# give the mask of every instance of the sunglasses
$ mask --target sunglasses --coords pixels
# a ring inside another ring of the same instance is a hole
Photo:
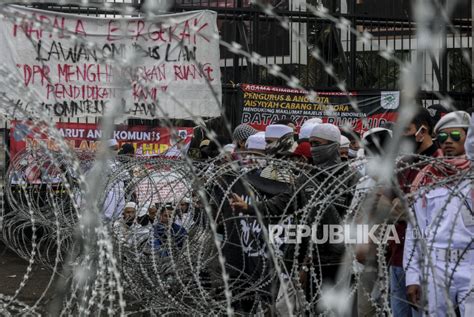
[[[440,142],[438,143],[443,143],[447,141],[448,137],[449,137],[454,141],[456,142],[460,141],[461,137],[461,131],[457,130],[455,130],[450,133],[442,132],[438,134],[437,139]]]

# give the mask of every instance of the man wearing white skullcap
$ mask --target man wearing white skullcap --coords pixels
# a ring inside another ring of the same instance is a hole
[[[334,125],[326,123],[322,123],[315,126],[312,131],[309,141],[311,145],[311,151],[313,159],[314,164],[323,168],[335,165],[341,162],[339,151],[340,140],[341,136],[340,130]]]
[[[278,158],[285,158],[291,155],[296,148],[297,144],[294,139],[294,133],[292,128],[286,125],[280,124],[273,124],[266,127],[265,136],[266,145],[265,152],[267,155]],[[279,182],[288,183],[292,182],[292,173],[290,169],[282,169],[281,166],[270,164],[263,169],[260,175],[261,177],[276,180]]]
[[[280,124],[273,124],[267,126],[265,132],[265,137],[267,144],[276,141],[286,135],[293,133],[293,129],[290,127],[286,125]]]
[[[246,150],[255,152],[264,153],[266,147],[265,132],[258,132],[258,133],[251,136],[247,139],[246,144]]]
[[[341,135],[340,143],[340,147],[339,151],[341,158],[342,161],[346,161],[349,159],[348,154],[350,144],[350,140],[346,137],[347,136]]]
[[[144,204],[143,205],[140,209],[137,216],[137,222],[143,227],[149,227],[153,224],[157,214],[157,209],[156,205],[151,203],[152,202],[148,202]]]
[[[319,139],[323,139],[327,141],[332,142],[339,144],[341,135],[339,128],[332,124],[327,123],[323,123],[315,126],[312,131],[310,137],[310,139],[319,138]]]
[[[303,126],[307,124],[319,124],[323,123],[322,119],[318,118],[312,118],[310,119],[309,119],[304,122]]]
[[[225,145],[224,145],[223,149],[224,153],[229,154],[233,154],[236,149],[237,146],[234,144],[227,144]]]
[[[392,131],[385,128],[377,127],[369,130],[364,133],[362,137],[362,142],[364,146],[364,155],[368,157],[380,156],[385,154],[386,148],[389,144],[392,137]]]
[[[132,202],[128,202],[123,210],[122,217],[116,220],[113,225],[113,229],[115,237],[120,241],[127,244],[132,244],[133,240],[134,232],[141,226],[136,222],[137,212],[137,207],[136,203]]]
[[[323,123],[321,119],[319,118],[313,118],[306,120],[303,124],[300,129],[299,138],[299,140],[308,141],[311,132],[315,125]]]
[[[319,124],[320,123],[308,122],[310,123],[305,123],[301,128],[299,134],[299,141],[308,141],[312,131],[315,126]]]
[[[116,139],[108,139],[106,143],[107,143],[107,147],[113,150],[117,151],[119,149],[119,145]]]
[[[292,128],[286,125],[280,124],[273,124],[266,127],[265,133],[266,147],[266,154],[271,155],[276,155],[287,154],[288,151],[294,150],[296,147],[296,143],[294,140],[294,133]]]

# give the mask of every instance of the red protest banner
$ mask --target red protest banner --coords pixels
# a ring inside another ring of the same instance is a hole
[[[160,127],[138,126],[116,126],[113,137],[118,141],[120,146],[125,143],[129,143],[133,145],[137,156],[151,156],[160,155],[166,152],[175,141],[172,139],[182,139],[185,143],[189,143],[192,137],[193,128],[188,128],[180,127],[174,128],[174,134],[172,129]],[[100,140],[102,136],[102,131],[99,126],[95,124],[77,123],[57,123],[56,127],[71,148],[81,151],[95,151],[99,145]],[[39,127],[34,127],[29,123],[14,121],[11,126],[10,133],[10,155],[13,157],[22,150],[39,148],[39,139],[44,140],[51,151],[59,151],[56,141],[43,133]]]

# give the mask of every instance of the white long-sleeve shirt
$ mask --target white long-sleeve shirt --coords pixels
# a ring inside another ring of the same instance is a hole
[[[412,213],[414,222],[408,221],[404,250],[403,264],[406,271],[406,285],[420,285],[420,281],[423,273],[422,268],[433,248],[444,249],[474,249],[474,243],[472,243],[474,231],[474,220],[471,183],[467,181],[462,181],[457,187],[454,183],[452,187],[437,187],[421,195],[414,203]]]

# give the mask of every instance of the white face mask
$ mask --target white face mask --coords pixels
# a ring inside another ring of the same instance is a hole
[[[354,149],[349,148],[348,153],[349,158],[356,158],[357,156],[358,151],[356,150],[352,150]]]

